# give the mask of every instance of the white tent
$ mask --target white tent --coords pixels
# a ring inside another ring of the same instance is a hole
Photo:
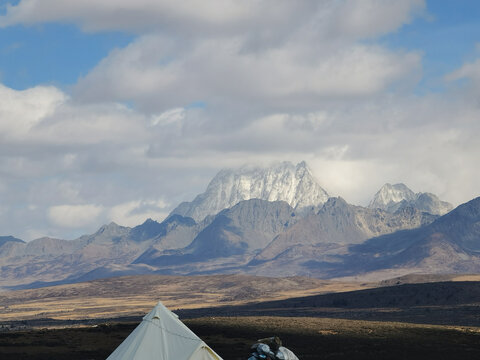
[[[218,355],[185,325],[179,320],[177,315],[170,311],[160,302],[143,318],[143,320],[134,330],[117,348],[106,360],[219,360],[223,359]]]

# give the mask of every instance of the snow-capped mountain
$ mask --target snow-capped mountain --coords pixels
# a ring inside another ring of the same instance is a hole
[[[406,207],[412,207],[425,212],[436,215],[443,215],[452,210],[454,208],[450,203],[442,201],[435,195],[431,193],[415,193],[404,184],[401,183],[392,185],[387,183],[377,192],[368,207],[372,209],[378,208],[389,212],[393,212]]]
[[[184,202],[172,211],[172,214],[177,214],[200,221],[209,215],[213,215],[224,209],[229,208],[242,201],[256,198],[269,201],[284,201],[296,209],[324,204],[328,199],[328,194],[317,182],[305,162],[294,165],[289,162],[284,162],[268,168],[260,168],[244,167],[237,170],[228,169],[220,171],[209,184],[205,192],[199,195],[191,202]]]
[[[274,276],[290,276],[303,275],[328,278],[366,274],[381,279],[413,271],[426,273],[459,272],[478,272],[480,268],[479,221],[480,197],[440,217],[451,209],[451,205],[428,193],[415,193],[403,184],[384,185],[367,208],[349,204],[341,198],[330,198],[317,182],[304,161],[296,165],[285,162],[266,169],[246,167],[236,170],[221,170],[202,193],[191,202],[181,204],[161,223],[149,219],[134,228],[123,227],[113,223],[101,227],[96,233],[73,240],[42,238],[27,242],[11,237],[0,237],[0,287],[33,287],[56,283],[75,282],[113,276],[153,273],[185,275],[238,272]]]

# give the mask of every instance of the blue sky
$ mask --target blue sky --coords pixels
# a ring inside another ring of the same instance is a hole
[[[27,26],[18,25],[2,29],[0,33],[1,55],[0,59],[1,79],[2,83],[12,88],[19,90],[42,84],[49,84],[65,88],[75,83],[79,77],[84,76],[103,58],[114,48],[126,46],[133,39],[133,35],[122,33],[108,33],[86,34],[73,24],[43,24],[25,27]]]
[[[474,59],[478,54],[477,44],[480,38],[480,27],[478,23],[480,16],[480,3],[469,0],[450,1],[446,0],[427,1],[427,14],[416,19],[396,32],[387,36],[383,40],[389,46],[398,48],[417,49],[422,52],[422,58],[424,78],[419,85],[419,92],[442,91],[442,82],[443,76],[453,71],[465,62]]]
[[[70,238],[95,231],[102,224],[112,221],[132,227],[150,217],[160,221],[181,201],[189,200],[204,190],[210,178],[223,167],[234,167],[249,163],[264,165],[280,161],[307,162],[320,183],[332,195],[340,195],[350,202],[364,206],[384,183],[404,182],[415,191],[429,191],[456,205],[477,196],[479,144],[480,48],[480,5],[477,1],[369,0],[336,0],[331,2],[275,0],[248,1],[208,0],[200,8],[195,0],[82,1],[66,0],[22,0],[0,2],[0,227],[5,235],[14,235],[27,240],[42,236]]]

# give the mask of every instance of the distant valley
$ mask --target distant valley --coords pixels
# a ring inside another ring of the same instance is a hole
[[[123,227],[114,223],[102,226],[97,232],[71,241],[51,238],[40,238],[27,243],[9,236],[0,237],[0,288],[30,288],[126,275],[153,274],[183,275],[244,274],[280,277],[291,276],[304,276],[326,279],[367,280],[376,281],[412,273],[451,274],[474,273],[480,272],[480,197],[454,209],[450,204],[429,193],[415,193],[403,184],[386,185],[380,189],[367,207],[352,205],[340,197],[330,197],[312,175],[305,162],[297,164],[282,163],[267,169],[247,167],[236,170],[223,170],[210,182],[205,193],[198,195],[192,202],[180,204],[162,223],[149,219],[134,228]]]

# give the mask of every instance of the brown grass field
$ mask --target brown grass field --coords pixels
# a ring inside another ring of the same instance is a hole
[[[142,276],[129,276],[96,280],[82,283],[54,286],[35,289],[0,292],[0,321],[47,318],[67,320],[76,319],[116,318],[126,316],[139,316],[147,312],[160,300],[168,307],[174,309],[186,309],[224,305],[236,305],[256,301],[279,300],[295,297],[365,289],[377,284],[332,282],[316,279],[298,277],[288,278],[272,278],[241,275],[224,275],[187,277],[179,276],[144,275]]]

